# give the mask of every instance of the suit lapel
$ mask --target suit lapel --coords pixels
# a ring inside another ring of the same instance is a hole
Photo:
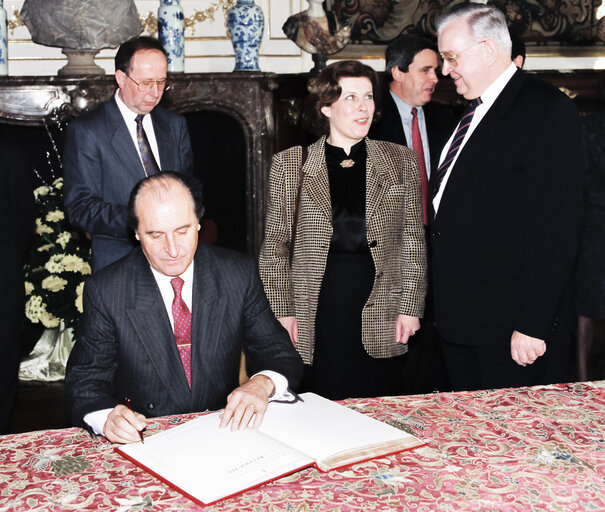
[[[206,403],[206,396],[211,385],[210,376],[214,379],[220,379],[220,368],[216,368],[214,363],[219,344],[221,330],[226,304],[226,298],[221,294],[214,267],[214,261],[212,255],[203,244],[199,244],[194,261],[192,320],[192,384],[191,403]]]
[[[111,144],[118,158],[121,160],[123,169],[128,173],[134,176],[136,181],[145,177],[145,172],[140,159],[138,151],[134,144],[133,140],[114,98],[105,104],[106,120],[107,125],[106,127],[107,133],[111,133]]]
[[[437,169],[443,146],[451,134],[457,123],[452,126],[451,130],[448,130],[444,124],[444,120],[438,116],[434,107],[431,103],[427,103],[423,108],[428,139],[430,156],[431,172],[432,173]]]
[[[437,219],[441,212],[448,208],[452,197],[460,197],[456,191],[464,186],[465,178],[472,172],[486,172],[487,166],[481,156],[487,153],[493,155],[498,154],[492,150],[493,145],[498,143],[494,136],[501,128],[504,116],[509,112],[520,89],[527,76],[520,70],[517,70],[506,85],[461,150],[452,170],[442,197],[437,214]]]
[[[325,143],[326,137],[324,136],[315,143],[311,145],[305,165],[303,166],[304,180],[304,189],[318,209],[331,221],[332,217],[332,213],[329,181],[326,161],[325,160]]]
[[[371,140],[366,138],[367,159],[366,164],[366,222],[370,222],[379,205],[382,203],[384,195],[388,190],[388,184],[385,184],[385,174],[389,165],[381,153],[375,150],[375,143]]]
[[[189,389],[184,371],[176,345],[167,312],[155,279],[143,254],[139,253],[134,274],[135,278],[135,295],[136,301],[133,308],[127,309],[126,313],[136,332],[139,342],[143,344],[158,377],[176,405],[175,410],[189,410]]]
[[[160,160],[159,165],[161,170],[175,170],[176,166],[172,156],[176,154],[171,135],[170,127],[166,122],[157,109],[155,109],[151,114],[152,122],[158,148],[159,156]]]
[[[389,89],[383,97],[384,104],[383,107],[383,119],[380,121],[383,131],[381,139],[406,146],[408,145],[406,140],[400,113]]]

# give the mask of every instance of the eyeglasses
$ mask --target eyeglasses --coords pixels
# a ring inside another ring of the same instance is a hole
[[[142,93],[147,93],[155,86],[153,85],[157,86],[158,92],[166,91],[169,90],[170,86],[166,79],[158,80],[143,80],[139,82],[135,81],[128,73],[125,73],[128,78],[134,82],[137,86],[138,91]]]
[[[457,53],[454,53],[450,51],[440,52],[440,57],[452,67],[456,67],[459,63],[457,61],[461,55],[461,54],[474,47],[486,42],[486,40],[482,40],[464,49]]]

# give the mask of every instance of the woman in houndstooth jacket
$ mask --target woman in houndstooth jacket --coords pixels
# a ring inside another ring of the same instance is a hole
[[[315,82],[313,119],[325,135],[309,147],[301,169],[302,148],[297,146],[275,155],[271,167],[265,235],[259,262],[261,277],[273,311],[287,331],[306,364],[302,391],[312,391],[332,399],[401,394],[407,340],[419,327],[426,290],[426,257],[419,174],[415,152],[399,145],[366,138],[375,110],[373,94],[377,84],[376,72],[357,61],[341,61],[324,68]]]

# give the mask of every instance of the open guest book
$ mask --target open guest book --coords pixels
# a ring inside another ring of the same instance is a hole
[[[199,504],[207,505],[310,466],[326,471],[424,445],[423,441],[401,430],[312,393],[303,393],[300,401],[293,403],[270,402],[260,430],[250,429],[233,432],[229,429],[219,429],[220,413],[212,413],[146,438],[144,444],[140,442],[115,448],[119,453]]]

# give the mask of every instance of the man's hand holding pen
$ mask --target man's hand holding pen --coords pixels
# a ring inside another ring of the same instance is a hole
[[[132,410],[128,405],[119,404],[110,412],[105,423],[103,431],[104,436],[111,442],[116,443],[131,443],[143,441],[143,431],[146,427],[146,420],[145,416]]]

